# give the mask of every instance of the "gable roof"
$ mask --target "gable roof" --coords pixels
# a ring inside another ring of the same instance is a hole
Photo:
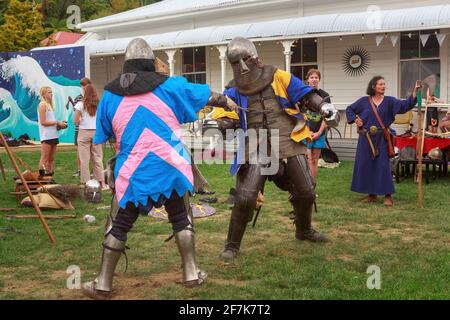
[[[42,40],[40,44],[43,46],[53,46],[60,45],[73,44],[77,42],[77,41],[84,35],[80,33],[76,33],[61,31],[59,31]]]

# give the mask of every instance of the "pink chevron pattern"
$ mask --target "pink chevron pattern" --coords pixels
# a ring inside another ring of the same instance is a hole
[[[193,186],[193,175],[191,165],[185,158],[178,154],[176,150],[152,131],[146,128],[138,139],[128,158],[122,166],[118,173],[118,176],[116,180],[116,194],[119,202],[121,201],[130,183],[129,179],[145,158],[151,151],[159,157],[171,165],[183,174]]]
[[[123,134],[131,118],[137,109],[142,106],[146,108],[160,118],[164,122],[166,123],[178,139],[182,140],[182,128],[172,109],[169,107],[154,94],[150,92],[144,94],[133,96],[128,96],[124,97],[115,114],[112,123],[113,129],[115,133],[117,142],[116,147],[118,152],[120,149],[120,142]]]

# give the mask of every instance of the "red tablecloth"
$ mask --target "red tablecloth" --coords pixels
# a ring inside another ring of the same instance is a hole
[[[443,149],[450,147],[450,139],[448,138],[437,138],[429,137],[424,139],[424,146],[423,153],[426,154],[432,149],[438,147],[442,150]],[[415,149],[416,149],[417,143],[417,139],[414,135],[413,137],[395,137],[395,146],[401,150],[407,146],[409,146]]]

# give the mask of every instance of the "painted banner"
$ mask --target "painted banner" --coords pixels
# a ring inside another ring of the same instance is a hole
[[[0,53],[0,130],[6,134],[10,133],[14,139],[26,134],[33,140],[40,141],[39,137],[37,108],[40,100],[39,93],[41,87],[48,86],[52,88],[53,94],[53,104],[55,108],[55,116],[58,121],[67,121],[70,127],[59,131],[60,142],[74,143],[73,105],[71,101],[81,94],[80,79],[84,77],[86,72],[85,63],[85,47],[72,47],[59,49],[36,50],[27,52],[20,52]]]

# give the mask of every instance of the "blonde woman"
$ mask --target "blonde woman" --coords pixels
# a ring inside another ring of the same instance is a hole
[[[41,147],[41,156],[39,164],[39,172],[41,177],[45,175],[53,175],[54,171],[54,158],[56,151],[57,144],[59,144],[58,134],[57,130],[67,128],[67,122],[56,121],[54,108],[53,105],[53,98],[52,89],[49,87],[42,87],[40,90],[40,103],[38,107],[38,119]]]
[[[102,189],[107,189],[107,185],[105,182],[103,170],[103,152],[102,145],[96,145],[92,143],[93,137],[96,130],[96,117],[99,100],[96,90],[92,84],[88,84],[83,87],[83,99],[76,104],[75,109],[74,123],[79,127],[77,142],[78,142],[78,151],[80,163],[80,182],[84,184],[90,180],[90,162],[92,161],[93,172],[96,180],[100,182]]]

